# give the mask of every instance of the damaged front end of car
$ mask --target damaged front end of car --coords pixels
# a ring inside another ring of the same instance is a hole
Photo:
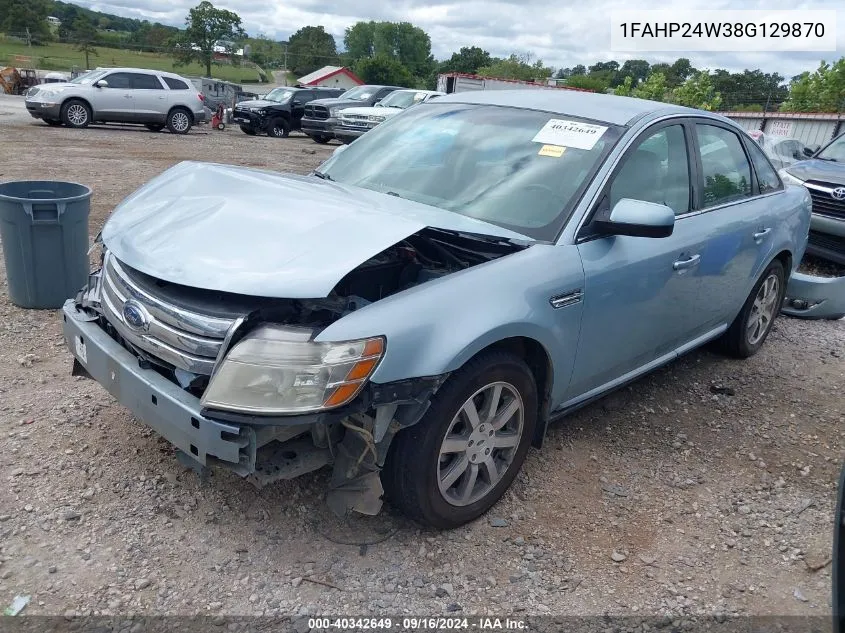
[[[382,506],[380,473],[394,435],[419,421],[448,375],[420,376],[381,384],[370,380],[391,344],[378,330],[365,340],[326,342],[315,340],[329,325],[380,300],[526,248],[508,240],[426,227],[404,238],[343,275],[326,297],[312,299],[261,297],[183,285],[147,274],[121,260],[104,244],[99,269],[91,275],[87,286],[64,307],[65,338],[75,357],[75,372],[93,377],[141,420],[174,445],[181,461],[204,475],[212,467],[226,467],[259,487],[328,467],[332,468],[327,501],[334,512],[342,516],[351,511],[376,515]]]

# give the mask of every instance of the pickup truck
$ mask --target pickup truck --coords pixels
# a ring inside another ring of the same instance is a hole
[[[340,111],[340,123],[334,127],[335,138],[345,144],[349,143],[394,115],[408,108],[445,94],[437,91],[421,90],[412,90],[397,90],[391,93],[380,102],[371,107],[351,107]]]
[[[319,99],[332,98],[341,95],[343,90],[319,87],[309,88],[285,87],[274,89],[261,99],[240,102],[233,108],[233,120],[245,134],[253,136],[264,131],[269,136],[280,138],[288,137],[290,131],[300,129],[300,123],[307,103]]]
[[[401,88],[393,86],[369,85],[362,85],[348,90],[335,99],[318,99],[305,106],[305,110],[301,123],[301,130],[319,144],[324,144],[335,138],[334,131],[339,122],[339,113],[346,108],[374,106],[392,92]]]

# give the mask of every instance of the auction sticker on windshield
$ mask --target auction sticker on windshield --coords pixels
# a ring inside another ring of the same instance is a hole
[[[533,142],[565,147],[588,150],[592,149],[608,128],[604,126],[557,119],[550,119],[533,139]]]

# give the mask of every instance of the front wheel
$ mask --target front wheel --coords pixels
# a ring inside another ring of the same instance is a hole
[[[509,353],[491,351],[478,356],[454,373],[432,399],[429,409],[419,423],[399,433],[393,441],[382,474],[382,481],[389,500],[407,515],[420,522],[439,529],[453,528],[478,518],[497,502],[512,483],[527,455],[537,422],[538,402],[536,382],[524,360]]]
[[[76,99],[71,99],[64,104],[61,110],[62,122],[69,127],[76,128],[87,128],[91,121],[92,115],[90,107],[83,101]]]
[[[290,131],[290,124],[285,118],[276,118],[269,123],[267,127],[267,135],[277,138],[283,138],[288,137]]]
[[[728,354],[737,358],[747,358],[755,354],[762,346],[772,328],[774,320],[781,310],[786,288],[786,276],[783,264],[777,259],[770,263],[756,283],[739,314],[725,333],[720,341],[722,349]]]
[[[330,137],[320,135],[318,136],[313,136],[312,139],[315,142],[319,144],[326,144],[330,141]]]
[[[190,114],[185,109],[178,108],[171,111],[167,117],[167,128],[171,133],[183,135],[188,133],[192,126],[192,122]]]

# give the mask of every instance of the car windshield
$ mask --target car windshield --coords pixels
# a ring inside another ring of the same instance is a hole
[[[390,194],[489,222],[540,240],[554,240],[581,194],[612,147],[621,135],[623,128],[559,114],[507,107],[441,103],[434,101],[411,109],[375,128],[330,158],[320,169],[320,175],[342,183]]]
[[[363,101],[369,99],[373,94],[375,92],[373,88],[368,86],[359,86],[348,90],[342,94],[339,98],[344,100]]]
[[[265,100],[272,101],[279,103],[285,103],[291,99],[295,91],[278,88],[269,92],[264,98]]]
[[[73,79],[71,79],[69,83],[88,85],[92,84],[100,78],[105,75],[107,71],[96,70],[94,71],[90,71],[82,74]]]
[[[399,90],[391,93],[382,100],[378,105],[385,107],[406,108],[420,101],[425,97],[425,93],[417,91],[407,91]]]
[[[825,160],[837,162],[845,162],[845,135],[842,135],[821,151],[816,157]]]

